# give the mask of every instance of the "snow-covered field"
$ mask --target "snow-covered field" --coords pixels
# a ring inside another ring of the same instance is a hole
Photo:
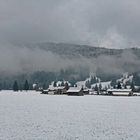
[[[45,95],[34,92],[22,92],[15,93],[11,91],[1,91],[0,94],[0,140],[136,140],[140,139],[140,97],[122,97],[100,96],[94,96],[90,95],[79,97],[73,97],[62,95],[60,96],[56,95]]]

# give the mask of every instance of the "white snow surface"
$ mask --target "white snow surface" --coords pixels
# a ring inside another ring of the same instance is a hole
[[[32,91],[26,92],[19,92],[15,93],[11,91],[1,91],[0,94],[0,140],[136,140],[140,139],[140,110],[139,112],[140,104],[140,97],[123,97],[101,96],[96,96],[90,95],[77,97],[62,95],[48,95],[40,94],[37,92]]]

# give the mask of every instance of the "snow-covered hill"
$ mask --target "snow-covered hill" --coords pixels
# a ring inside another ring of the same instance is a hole
[[[99,84],[101,84],[102,88],[103,89],[112,87],[111,86],[111,81],[108,81],[102,82],[100,78],[95,75],[97,74],[92,73],[94,74],[90,74],[89,78],[88,78],[84,81],[79,81],[75,84],[79,87],[90,88],[95,88],[96,84],[99,88]]]
[[[95,73],[90,73],[89,77],[87,78],[83,81],[79,81],[75,84],[79,87],[88,88],[88,86],[90,86],[94,83],[99,83],[101,81],[100,78],[97,77]]]
[[[123,74],[121,78],[116,80],[118,82],[122,82],[120,83],[127,84],[129,82],[130,84],[133,80],[133,75],[129,75],[129,73],[127,72]]]

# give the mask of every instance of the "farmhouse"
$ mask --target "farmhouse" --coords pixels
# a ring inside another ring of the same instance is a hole
[[[107,91],[108,95],[121,96],[132,96],[133,94],[132,89],[108,89]]]
[[[42,90],[41,94],[48,94],[48,90]]]
[[[84,94],[82,89],[80,88],[74,87],[70,87],[68,91],[67,92],[68,95],[75,96],[83,96]]]
[[[66,90],[65,86],[61,86],[57,87],[49,87],[48,90],[48,94],[65,94],[67,90]]]
[[[86,96],[87,95],[89,94],[89,89],[84,89],[83,92]]]

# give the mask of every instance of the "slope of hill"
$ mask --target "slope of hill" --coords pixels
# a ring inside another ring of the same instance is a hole
[[[39,48],[44,50],[46,51],[50,51],[54,53],[58,54],[62,56],[73,57],[81,57],[90,58],[94,58],[100,55],[106,54],[107,55],[118,55],[123,52],[122,51],[122,50],[107,49],[105,48],[95,47],[84,45],[67,44],[63,43],[57,43],[59,44],[53,43],[40,43],[42,44],[38,44],[38,46]]]
[[[73,57],[78,57],[80,56],[88,58],[92,58],[97,57],[101,55],[117,56],[119,57],[122,53],[129,52],[134,54],[139,57],[140,57],[140,49],[136,48],[124,49],[111,49],[98,47],[85,45],[65,44],[67,43],[40,43],[33,45],[28,45],[32,48],[36,46],[37,47],[46,51],[50,51],[54,53],[58,54],[62,56]]]

